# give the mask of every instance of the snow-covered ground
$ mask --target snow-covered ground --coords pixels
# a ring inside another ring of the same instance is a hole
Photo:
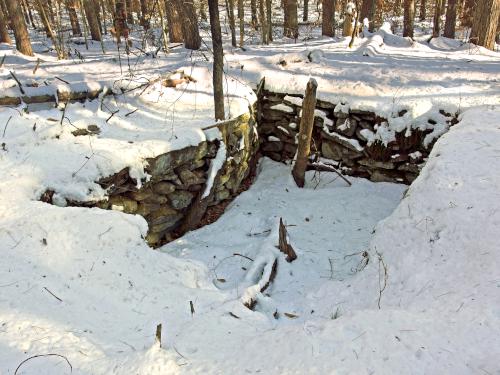
[[[500,257],[497,237],[500,232],[500,55],[442,39],[405,45],[402,38],[384,35],[384,47],[361,38],[350,51],[347,40],[315,39],[302,42],[247,47],[246,52],[227,48],[228,84],[235,96],[231,116],[245,109],[253,97],[247,87],[266,77],[266,87],[290,93],[302,92],[310,75],[319,80],[319,98],[373,109],[382,116],[402,108],[408,109],[406,120],[424,123],[441,108],[460,113],[461,122],[438,140],[422,173],[406,193],[404,186],[353,179],[351,188],[333,173],[309,174],[306,189],[295,188],[287,166],[262,159],[255,184],[235,200],[216,223],[192,232],[154,252],[144,242],[147,225],[143,218],[114,211],[48,205],[36,200],[42,190],[54,184],[69,197],[101,195],[93,181],[128,165],[141,177],[144,158],[204,139],[200,126],[211,123],[210,76],[203,53],[174,48],[169,55],[131,57],[131,70],[122,50],[121,67],[111,43],[106,44],[107,57],[100,56],[100,44],[94,44],[88,53],[83,45],[74,45],[86,59],[58,62],[37,43],[35,59],[21,57],[2,44],[0,54],[8,54],[0,73],[2,93],[15,91],[10,69],[24,82],[34,79],[40,84],[55,87],[59,80],[113,87],[124,79],[153,79],[183,67],[199,81],[178,88],[183,94],[178,101],[175,90],[156,86],[148,93],[105,98],[110,109],[121,109],[107,122],[111,110],[102,109],[99,102],[69,104],[66,115],[76,127],[97,124],[102,133],[95,137],[73,137],[70,121],[59,124],[62,113],[58,108],[22,114],[21,109],[0,108],[0,245],[0,374],[13,374],[23,360],[38,355],[21,365],[18,374],[69,374],[89,374],[285,374],[435,374],[500,374],[497,354],[500,349]],[[276,279],[259,299],[254,312],[242,305],[265,262],[278,258]],[[276,249],[278,217],[285,219],[298,259],[289,264]],[[155,328],[162,323],[162,348],[155,344]],[[37,58],[45,60],[34,75]]]

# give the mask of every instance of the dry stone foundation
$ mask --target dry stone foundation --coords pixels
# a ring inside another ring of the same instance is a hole
[[[429,129],[423,130],[415,129],[396,132],[393,140],[385,144],[378,140],[372,141],[379,127],[387,126],[387,120],[371,112],[349,108],[341,103],[335,104],[318,100],[316,106],[312,150],[316,157],[321,157],[335,161],[343,173],[354,176],[364,177],[376,182],[386,181],[409,184],[415,179],[428,156],[435,140],[427,144],[424,140],[433,130]],[[302,96],[271,92],[264,89],[259,99],[259,134],[262,154],[278,161],[288,161],[293,159],[297,149],[296,137],[299,130]],[[457,122],[456,116],[440,110],[439,117],[446,127]],[[403,118],[406,112],[404,110],[395,115]]]
[[[142,215],[148,223],[149,229],[146,239],[151,246],[155,247],[171,240],[182,223],[189,210],[199,195],[203,194],[207,183],[209,167],[223,141],[226,149],[226,159],[214,182],[208,205],[214,205],[234,196],[243,180],[247,177],[256,161],[256,154],[259,148],[255,119],[253,113],[247,113],[217,126],[222,134],[222,140],[204,141],[197,145],[177,150],[146,160],[145,171],[151,176],[149,181],[142,181],[142,187],[137,189],[137,181],[130,177],[128,167],[110,176],[100,179],[97,183],[107,191],[108,199],[97,202],[67,202],[69,206],[92,207],[117,210],[131,214]],[[51,203],[54,191],[46,191],[40,200]]]

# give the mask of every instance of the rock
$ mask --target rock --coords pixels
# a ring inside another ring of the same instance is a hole
[[[175,190],[175,185],[169,182],[162,181],[153,185],[153,189],[155,193],[160,194],[167,195],[171,193]]]
[[[398,170],[400,170],[412,173],[413,174],[418,174],[420,171],[420,167],[419,169],[418,165],[410,163],[404,163],[398,167]]]
[[[128,192],[127,195],[130,198],[136,201],[142,201],[155,196],[156,195],[150,185],[148,185],[137,191]]]
[[[377,161],[370,159],[360,159],[362,160],[358,160],[358,163],[362,165],[371,169],[386,169],[390,170],[391,169],[395,169],[395,164],[392,162]]]
[[[348,118],[344,119],[338,118],[336,121],[336,131],[341,134],[348,137],[352,137],[355,134],[358,123],[357,121],[351,118]]]
[[[145,217],[153,212],[158,210],[160,209],[162,205],[157,203],[141,202],[140,201],[138,205],[137,211],[136,213],[140,215]]]
[[[226,189],[225,189],[216,193],[216,200],[219,202],[228,199],[230,196],[230,192]]]
[[[267,142],[262,145],[261,149],[265,152],[278,152],[282,150],[283,148],[283,142],[280,142],[275,141],[271,142]]]
[[[374,128],[372,124],[368,121],[364,120],[360,120],[362,121],[359,121],[358,126],[363,129],[368,129],[373,132],[374,132]]]
[[[155,158],[147,158],[148,166],[146,170],[152,177],[152,179],[158,179],[157,176],[164,176],[170,174],[173,170],[179,166],[195,160],[201,159],[208,154],[208,149],[207,142],[202,142],[197,146],[193,146],[163,154]]]
[[[182,215],[172,208],[167,205],[162,205],[158,210],[154,211],[145,218],[151,226],[156,225],[167,223],[171,225],[175,224],[179,220]]]
[[[401,182],[396,178],[398,177],[394,177],[383,172],[378,170],[376,170],[372,172],[370,176],[370,180],[374,182],[391,182],[396,183]]]
[[[167,204],[169,201],[167,197],[163,195],[155,194],[157,195],[153,195],[142,201],[142,202],[147,203],[157,204],[160,205]]]
[[[334,109],[336,105],[332,103],[317,99],[316,103],[316,107],[322,109],[328,110],[332,110]]]
[[[127,213],[136,213],[136,212],[138,208],[138,203],[134,200],[121,196],[114,196],[109,198],[109,202],[111,209],[121,211]]]
[[[187,169],[184,169],[179,172],[180,181],[181,180],[184,185],[188,186],[192,185],[201,184],[205,182],[207,180],[204,178],[202,178],[195,173]]]
[[[188,191],[182,190],[178,190],[169,194],[168,197],[173,208],[180,210],[185,208],[189,206],[194,197],[194,194]]]
[[[321,150],[322,154],[325,158],[334,160],[339,161],[343,160],[342,159],[342,153],[339,146],[333,143],[327,141],[323,141],[322,144]]]

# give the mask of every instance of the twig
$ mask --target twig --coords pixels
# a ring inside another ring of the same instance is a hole
[[[43,287],[43,289],[44,289],[55,298],[61,302],[63,302],[62,299],[61,299],[53,293],[46,287]]]
[[[54,353],[49,353],[47,354],[42,354],[36,355],[29,357],[21,362],[17,367],[14,373],[14,375],[17,375],[18,371],[22,365],[32,359],[42,357],[48,357],[50,356],[63,358],[67,363],[70,368],[70,372],[72,373],[72,366],[68,359],[63,355],[58,354]]]
[[[9,123],[12,117],[13,116],[10,116],[6,123],[5,127],[4,128],[2,138],[6,137],[5,136],[6,130]]]
[[[159,346],[161,349],[161,345],[162,329],[162,323],[158,324],[156,328],[155,341]]]
[[[33,70],[33,75],[35,74],[38,69],[38,68],[40,64],[41,60],[42,59],[38,58],[37,61],[36,65]]]
[[[70,83],[67,81],[56,76],[54,78],[61,81],[61,82],[65,83],[69,85]]]
[[[107,118],[105,122],[107,123],[115,114],[119,112],[119,110],[115,110],[117,111],[113,111],[109,117]]]
[[[12,71],[9,71],[10,74],[17,83],[22,94],[24,95],[26,94],[21,83]]]
[[[379,310],[381,308],[380,301],[381,303],[382,294],[385,289],[387,285],[388,275],[387,267],[383,259],[382,255],[378,252],[376,252],[377,256],[378,256],[379,266],[379,289],[378,306]],[[381,278],[381,265],[383,268],[383,280]],[[383,285],[382,286],[382,281],[383,281]]]
[[[2,67],[6,58],[6,54],[4,54],[4,55],[0,61],[0,68]]]
[[[190,302],[190,307],[191,315],[193,316],[195,312],[194,305],[192,301],[188,301]]]
[[[137,111],[138,111],[137,107],[136,109],[132,111],[125,114],[125,117],[127,117],[132,114],[136,112]]]
[[[251,261],[255,261],[253,259],[247,256],[237,253],[233,253],[234,256],[239,256],[247,259]]]

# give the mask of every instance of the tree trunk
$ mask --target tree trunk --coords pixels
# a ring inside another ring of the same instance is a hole
[[[182,16],[181,24],[184,40],[185,48],[193,50],[198,50],[201,45],[201,38],[199,34],[197,14],[195,9],[193,0],[180,0],[181,2],[180,12]]]
[[[353,15],[349,13],[345,13],[343,27],[343,36],[348,37],[346,36],[351,36],[353,31],[352,21],[353,19]]]
[[[297,157],[292,171],[292,175],[298,187],[304,187],[305,183],[305,174],[307,167],[313,128],[314,124],[314,115],[316,104],[316,99],[317,81],[311,78],[307,85],[302,106],[302,110],[298,140]]]
[[[199,7],[200,11],[199,12],[201,20],[206,21],[207,21],[206,6],[206,0],[200,0],[199,3]]]
[[[470,41],[475,44],[493,50],[495,45],[495,40],[500,13],[500,0],[479,0],[476,6],[472,27]]]
[[[414,27],[415,7],[415,0],[405,0],[404,5],[404,17],[403,36],[413,38]]]
[[[227,0],[225,1],[226,5],[226,9],[229,20],[229,23],[231,35],[231,43],[233,47],[237,47],[236,37],[235,26],[234,5],[234,0]]]
[[[65,3],[68,12],[71,25],[72,28],[72,32],[73,36],[81,36],[82,32],[81,31],[80,25],[79,23],[75,5],[75,0],[66,0]]]
[[[89,26],[89,30],[91,35],[91,39],[95,41],[101,41],[101,33],[95,7],[94,6],[94,2],[91,0],[83,0],[84,7],[87,20]]]
[[[51,26],[51,22],[48,17],[47,15],[48,11],[46,4],[44,6],[44,3],[40,0],[35,0],[38,12],[44,26],[45,32],[47,37],[49,37],[53,41],[55,37]]]
[[[308,20],[308,8],[309,4],[308,0],[304,0],[303,7],[303,22],[307,22]]]
[[[426,0],[421,0],[420,5],[420,12],[419,17],[420,21],[424,21],[426,18]]]
[[[265,4],[266,0],[259,0],[259,14],[261,30],[261,34],[262,42],[263,44],[267,44],[269,43],[268,38],[268,34],[269,30],[267,26],[266,15],[265,8]]]
[[[253,28],[256,29],[257,29],[258,22],[257,19],[257,5],[256,1],[258,0],[251,0],[251,23]]]
[[[16,49],[20,51],[23,55],[33,56],[33,53],[29,36],[25,21],[24,20],[20,3],[18,0],[6,0],[6,3],[9,15],[9,19],[11,23],[14,33],[16,44]]]
[[[238,8],[239,28],[239,34],[240,32],[239,39],[239,44],[242,49],[244,42],[244,4],[243,0],[238,0]]]
[[[435,5],[434,17],[433,22],[433,32],[432,37],[439,37],[440,33],[440,23],[442,0],[436,0]]]
[[[178,3],[170,0],[165,0],[166,16],[168,25],[169,33],[169,38],[170,42],[175,43],[179,43],[183,42],[183,36],[181,22],[182,22],[179,10],[178,9]]]
[[[127,19],[127,23],[132,25],[136,22],[134,22],[133,11],[133,7],[132,0],[126,0],[126,9]]]
[[[266,0],[266,14],[267,22],[266,20],[267,30],[267,37],[268,43],[273,41],[273,37],[272,20],[272,0]]]
[[[457,1],[455,0],[448,0],[446,16],[446,19],[444,29],[444,36],[448,38],[455,38],[455,32],[457,12]]]
[[[298,27],[297,4],[297,0],[284,0],[285,11],[284,16],[284,35],[290,38],[297,39],[298,35]]]
[[[11,44],[12,42],[8,32],[7,24],[7,20],[5,16],[1,7],[0,8],[0,43],[4,43]]]
[[[335,0],[322,0],[323,9],[322,14],[322,35],[330,37],[334,37],[335,35],[334,19],[335,13]]]
[[[225,120],[224,105],[223,82],[223,50],[219,16],[218,1],[216,0],[208,0],[211,31],[212,37],[214,61],[213,66],[213,80],[214,96],[215,118],[217,120]]]
[[[473,22],[473,16],[475,1],[477,0],[465,0],[463,6],[461,13],[461,25],[467,27],[471,27]]]
[[[144,30],[148,30],[150,27],[149,15],[148,8],[147,0],[140,0],[141,16],[141,24],[144,29]],[[180,20],[181,22],[183,21],[181,20]],[[170,0],[166,0],[168,1]]]

